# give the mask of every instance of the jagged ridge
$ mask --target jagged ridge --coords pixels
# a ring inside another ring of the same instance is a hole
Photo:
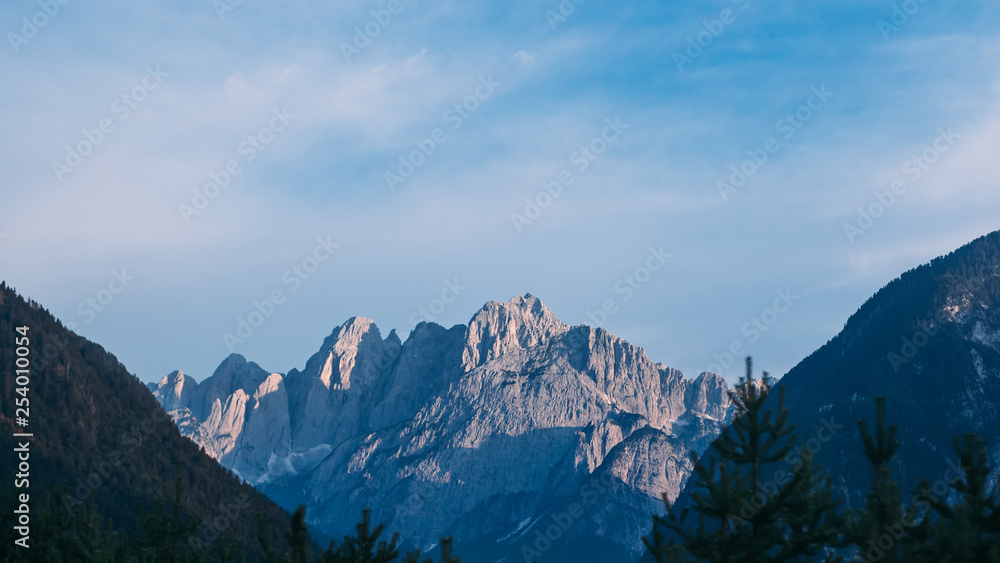
[[[312,524],[333,535],[348,529],[360,508],[372,508],[373,516],[424,548],[444,534],[463,540],[510,536],[497,544],[516,553],[533,530],[510,534],[526,521],[538,521],[579,496],[581,488],[598,477],[613,484],[566,533],[607,543],[634,557],[641,549],[640,537],[662,491],[674,498],[691,470],[688,451],[704,449],[730,414],[726,385],[719,375],[705,374],[687,381],[679,371],[652,362],[641,349],[601,329],[563,324],[539,299],[527,293],[505,303],[489,302],[465,326],[445,327],[421,322],[403,344],[393,331],[384,339],[371,319],[356,317],[337,327],[301,370],[270,374],[238,355],[227,358],[211,377],[200,384],[178,371],[154,385],[154,394],[174,415],[184,433],[245,478],[285,498],[309,504]]]

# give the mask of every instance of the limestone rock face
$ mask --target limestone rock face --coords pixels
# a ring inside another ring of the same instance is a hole
[[[571,503],[580,501],[586,510],[567,530],[568,537],[600,538],[634,557],[640,555],[651,512],[661,506],[660,494],[676,497],[692,469],[688,452],[704,450],[731,415],[726,383],[720,376],[705,373],[690,381],[675,370],[649,360],[643,350],[601,329],[563,324],[539,299],[527,293],[505,303],[489,302],[464,326],[446,327],[421,322],[403,343],[392,331],[384,339],[371,319],[355,317],[335,329],[301,370],[270,374],[239,356],[229,356],[211,377],[199,384],[176,371],[154,387],[154,395],[171,411],[183,433],[201,445],[221,463],[265,490],[275,486],[309,507],[310,523],[333,536],[349,531],[363,508],[421,548],[430,547],[444,534],[465,542],[484,537],[516,554],[534,525]]]
[[[190,404],[192,395],[197,387],[198,383],[191,378],[186,376],[182,371],[175,371],[162,378],[156,386],[150,386],[159,402],[169,411]]]

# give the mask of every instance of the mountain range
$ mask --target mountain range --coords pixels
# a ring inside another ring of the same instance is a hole
[[[637,561],[644,555],[641,538],[650,532],[651,514],[663,511],[661,494],[676,507],[689,506],[694,465],[689,453],[712,455],[713,442],[734,415],[725,379],[707,372],[692,378],[647,357],[643,350],[599,328],[565,325],[533,294],[487,304],[464,325],[418,324],[403,342],[393,330],[384,336],[370,319],[356,317],[335,328],[300,369],[272,373],[236,354],[226,358],[214,373],[200,382],[178,370],[146,387],[107,351],[67,330],[43,308],[0,283],[0,332],[13,335],[16,327],[31,327],[31,484],[40,491],[56,492],[75,504],[93,503],[94,510],[121,531],[137,530],[145,507],[164,501],[179,469],[187,490],[182,510],[216,524],[213,534],[231,536],[256,561],[257,517],[271,526],[271,543],[280,546],[290,518],[282,509],[304,504],[313,529],[334,537],[351,531],[362,509],[404,537],[405,545],[433,551],[440,536],[455,537],[455,552],[467,563],[506,561]],[[902,275],[882,288],[848,319],[842,331],[779,379],[801,447],[813,453],[849,509],[860,507],[872,475],[863,455],[856,420],[874,418],[874,397],[886,397],[888,423],[896,425],[902,446],[891,464],[895,479],[909,492],[921,477],[944,490],[957,473],[953,439],[971,431],[984,439],[994,468],[1000,464],[1000,238],[997,231]],[[0,403],[1,446],[16,448],[15,378],[6,377]],[[14,365],[19,352],[13,338],[0,340],[0,363]],[[782,466],[763,467],[763,479]]]
[[[703,454],[733,414],[725,380],[707,372],[692,379],[649,359],[642,350],[599,328],[565,325],[535,297],[529,294],[504,302],[489,302],[467,324],[448,328],[421,322],[402,343],[393,330],[384,338],[371,320],[357,317],[334,329],[302,369],[272,374],[234,354],[201,383],[178,371],[149,386],[188,436],[224,465],[286,506],[307,504],[312,525],[332,535],[347,529],[361,507],[421,548],[432,547],[438,536],[454,536],[462,556],[471,561],[530,560],[630,561],[643,555],[640,538],[649,532],[650,513],[662,511],[661,494],[683,506],[691,501],[684,489],[693,468],[689,453]],[[855,421],[872,418],[874,396],[887,396],[890,421],[898,425],[903,446],[892,466],[904,490],[911,491],[921,477],[941,481],[954,464],[953,438],[970,431],[986,439],[995,465],[1000,463],[1000,281],[1000,233],[993,233],[904,274],[884,287],[850,317],[842,331],[780,379],[803,447],[816,450],[816,459],[833,478],[848,507],[860,506],[870,480]]]
[[[540,561],[560,561],[581,554],[606,560],[633,560],[642,553],[641,539],[663,492],[674,498],[693,468],[688,452],[704,450],[732,414],[725,379],[707,372],[688,380],[678,371],[650,360],[643,350],[599,328],[565,325],[536,297],[528,293],[505,302],[488,302],[467,324],[447,328],[431,323],[418,324],[403,343],[394,331],[383,337],[371,319],[356,317],[334,329],[302,369],[273,374],[235,354],[227,358],[211,376],[200,382],[177,370],[150,387],[186,435],[224,465],[287,507],[306,504],[311,525],[333,536],[348,530],[361,509],[371,508],[373,519],[402,532],[406,540],[423,549],[433,547],[440,535],[456,537],[456,552],[472,562],[529,556]]]

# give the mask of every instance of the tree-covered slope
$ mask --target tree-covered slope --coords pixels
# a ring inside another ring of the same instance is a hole
[[[887,422],[898,426],[901,447],[891,467],[907,497],[922,477],[944,489],[944,484],[955,478],[953,438],[974,432],[984,439],[995,467],[1000,459],[1000,248],[1000,232],[995,232],[900,276],[880,290],[849,318],[842,332],[796,366],[776,384],[786,388],[790,421],[797,424],[798,445],[816,453],[816,461],[833,477],[835,488],[847,497],[848,506],[859,507],[870,484],[872,474],[863,455],[856,420],[870,419],[875,396],[886,396]],[[784,470],[801,458],[802,450],[795,450],[787,461],[780,462],[764,471],[761,479],[766,483],[770,474]],[[678,508],[689,502],[689,490],[677,499]]]
[[[103,348],[69,331],[45,309],[20,297],[14,290],[0,283],[0,451],[0,471],[4,479],[4,518],[12,516],[6,505],[16,471],[14,432],[31,432],[29,487],[17,489],[17,493],[30,493],[31,506],[39,511],[45,496],[59,492],[59,501],[85,507],[93,501],[97,514],[122,531],[137,531],[140,523],[140,504],[147,513],[153,511],[156,504],[172,498],[178,466],[186,491],[183,507],[188,516],[200,516],[203,522],[194,535],[210,545],[215,538],[230,536],[253,560],[258,557],[257,520],[260,514],[270,525],[272,545],[285,545],[284,533],[289,527],[289,517],[276,504],[241,482],[189,440],[181,436],[173,422],[143,384]],[[15,372],[17,327],[26,327],[30,352],[29,414],[27,427],[17,426],[16,399],[20,398]],[[3,522],[4,552],[12,543],[10,521]],[[31,536],[32,545],[44,544],[46,537]]]

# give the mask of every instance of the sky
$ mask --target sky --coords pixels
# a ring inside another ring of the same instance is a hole
[[[749,353],[759,368],[779,376],[838,333],[847,319],[869,296],[902,273],[1000,227],[1000,4],[988,1],[811,1],[612,2],[593,0],[476,2],[181,0],[143,2],[44,0],[0,5],[0,121],[0,278],[109,351],[145,382],[179,369],[201,380],[233,351],[277,373],[301,367],[332,330],[354,315],[373,318],[385,336],[394,328],[403,340],[417,322],[466,323],[486,302],[531,292],[566,323],[599,325],[692,377],[707,369],[736,380]]]

